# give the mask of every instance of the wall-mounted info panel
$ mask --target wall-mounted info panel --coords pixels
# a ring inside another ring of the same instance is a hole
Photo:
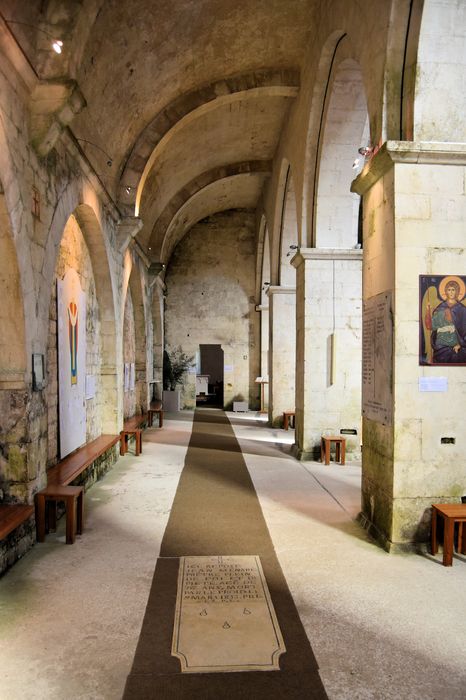
[[[182,671],[189,673],[243,671],[268,671],[279,670],[279,656],[286,651],[259,557],[255,556],[200,556],[180,558],[177,599],[172,650],[172,654],[180,659]]]
[[[81,287],[79,276],[75,270],[69,269],[62,280],[57,280],[58,359],[59,369],[59,414],[60,436],[60,454],[62,458],[86,442],[86,410],[85,406],[86,388],[86,296]]]
[[[363,312],[363,354],[362,377],[362,415],[371,420],[387,425],[392,424],[393,387],[393,371],[392,367],[393,347],[393,318],[391,304],[391,292],[384,292],[364,301]]]

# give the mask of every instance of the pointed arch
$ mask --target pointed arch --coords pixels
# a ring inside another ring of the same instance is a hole
[[[364,156],[357,158],[359,148],[368,144],[370,140],[367,104],[361,68],[353,58],[345,58],[334,67],[334,74],[328,100],[318,162],[317,196],[315,201],[314,238],[316,247],[348,249],[356,247],[358,243],[358,230],[360,211],[360,197],[351,191],[351,182],[364,163]]]
[[[128,287],[131,293],[132,305],[134,319],[135,341],[135,386],[136,414],[146,413],[148,406],[148,381],[149,373],[148,366],[147,337],[148,323],[147,323],[143,292],[144,286],[144,281],[141,272],[139,260],[135,259],[135,255],[133,253],[131,270]]]
[[[280,232],[280,250],[279,275],[279,284],[282,286],[294,286],[296,278],[295,269],[290,262],[299,245],[298,236],[297,214],[296,195],[291,167],[288,167],[283,203]]]

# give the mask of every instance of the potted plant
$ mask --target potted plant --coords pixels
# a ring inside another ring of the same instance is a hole
[[[194,363],[194,356],[189,356],[183,352],[181,346],[179,346],[170,351],[164,350],[163,369],[163,406],[166,411],[180,411],[180,390],[176,387],[183,382],[184,375],[187,371]]]

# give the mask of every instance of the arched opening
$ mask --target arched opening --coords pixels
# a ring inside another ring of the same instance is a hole
[[[104,404],[102,388],[102,329],[100,308],[90,253],[76,216],[71,215],[65,225],[56,261],[49,310],[49,327],[46,362],[47,373],[48,447],[47,461],[50,466],[77,448],[102,434]]]
[[[351,182],[364,166],[364,156],[358,155],[358,149],[369,144],[369,123],[366,100],[361,70],[358,64],[352,59],[346,59],[337,68],[326,112],[326,117],[322,144],[320,149],[315,223],[315,245],[319,248],[333,248],[350,249],[358,246],[358,235],[360,216],[360,196],[350,191]]]
[[[350,191],[352,181],[364,164],[364,157],[358,153],[358,149],[369,144],[369,121],[362,73],[358,64],[351,57],[333,65],[334,76],[330,75],[330,89],[324,109],[324,120],[319,151],[314,224],[314,238],[316,250],[309,254],[306,264],[306,315],[308,319],[302,332],[305,338],[304,362],[321,369],[317,372],[305,373],[305,386],[301,402],[304,407],[304,422],[300,439],[306,445],[305,450],[317,454],[322,433],[328,432],[337,434],[343,429],[355,434],[347,440],[349,450],[359,457],[361,412],[362,295],[361,205],[359,197]]]
[[[133,260],[129,282],[128,294],[131,298],[132,312],[135,336],[134,341],[134,361],[135,365],[134,390],[135,413],[140,414],[146,412],[148,407],[148,374],[147,367],[148,363],[147,348],[147,328],[143,296],[142,280],[138,264]],[[125,303],[125,312],[124,316],[126,329],[127,313],[127,303]],[[124,346],[124,354],[126,351],[126,346]],[[125,344],[125,332],[123,336]]]
[[[278,191],[283,194],[278,196],[275,211],[275,219],[272,256],[272,276],[279,284],[271,284],[267,292],[269,307],[269,422],[273,425],[281,425],[284,411],[294,411],[295,403],[296,364],[296,272],[291,263],[292,258],[298,247],[297,213],[295,190],[291,167],[285,159],[282,164]]]
[[[296,196],[293,178],[291,172],[291,168],[288,168],[285,187],[282,213],[280,233],[280,255],[279,278],[279,284],[283,286],[294,286],[296,279],[295,269],[290,262],[298,247],[298,232],[297,219]]]
[[[46,364],[47,373],[48,435],[47,463],[51,465],[78,447],[104,433],[115,433],[118,428],[118,388],[116,384],[116,349],[115,318],[112,287],[103,234],[93,209],[87,203],[76,206],[64,225],[55,260],[55,268],[51,278]]]

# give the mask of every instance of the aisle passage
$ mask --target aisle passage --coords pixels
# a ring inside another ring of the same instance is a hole
[[[238,698],[327,698],[320,679],[316,661],[277,559],[255,491],[234,433],[226,415],[220,411],[200,409],[195,414],[192,434],[183,470],[162,544],[132,670],[127,681],[125,698]],[[227,556],[231,555],[259,556],[287,651],[280,658],[280,670],[227,673],[181,673],[180,661],[171,654],[178,572],[180,557],[193,556]]]

